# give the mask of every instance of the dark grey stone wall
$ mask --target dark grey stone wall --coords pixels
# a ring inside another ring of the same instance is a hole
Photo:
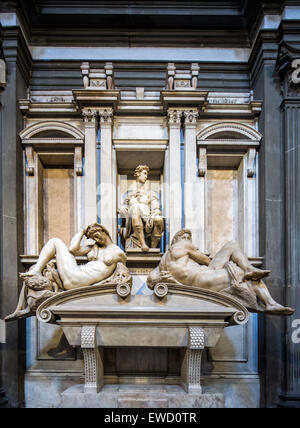
[[[23,253],[24,238],[23,203],[23,154],[18,134],[23,127],[23,119],[18,106],[18,99],[25,97],[28,84],[28,72],[30,68],[29,58],[25,45],[19,30],[4,32],[4,53],[7,64],[7,86],[2,95],[2,116],[3,124],[1,165],[2,173],[2,233],[1,270],[2,298],[5,305],[2,309],[2,316],[9,314],[15,309],[20,289],[19,274],[23,269],[19,261],[19,255]],[[11,407],[18,407],[23,405],[23,385],[26,349],[25,344],[25,320],[7,324],[6,331],[6,343],[4,347],[2,379],[4,388]]]
[[[288,305],[295,307],[296,311],[291,319],[286,320],[285,330],[286,334],[286,344],[285,353],[286,361],[284,375],[283,391],[280,397],[282,401],[281,405],[291,407],[300,407],[300,344],[293,341],[292,338],[293,331],[292,326],[292,320],[300,318],[300,274],[299,270],[300,250],[300,177],[299,173],[300,159],[300,92],[298,89],[299,97],[289,98],[285,98],[282,105],[283,121],[284,158],[285,178],[285,229],[286,237],[285,268],[286,276],[285,299]]]

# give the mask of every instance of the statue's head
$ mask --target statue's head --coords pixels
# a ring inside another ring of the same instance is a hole
[[[85,234],[88,239],[92,239],[98,243],[98,244],[103,245],[106,241],[108,237],[111,242],[111,238],[109,233],[107,229],[103,226],[97,223],[95,223],[88,226]]]
[[[180,241],[185,240],[193,241],[192,240],[192,233],[190,229],[182,229],[175,234],[171,243],[171,245],[173,245]]]
[[[134,172],[134,176],[136,177],[137,181],[139,181],[143,183],[145,183],[148,177],[149,171],[149,167],[146,165],[140,165],[138,166],[137,166]]]

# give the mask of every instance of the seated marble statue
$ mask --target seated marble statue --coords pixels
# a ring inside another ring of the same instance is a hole
[[[238,298],[250,311],[289,315],[293,313],[294,309],[280,305],[272,298],[267,288],[262,279],[270,274],[270,270],[263,270],[253,267],[249,262],[247,257],[242,251],[237,242],[233,241],[226,243],[216,255],[212,259],[198,250],[192,243],[192,235],[190,229],[183,229],[176,233],[173,239],[169,250],[164,254],[158,267],[151,272],[147,279],[148,287],[152,289],[159,283],[171,283],[207,289],[219,292],[224,292]]]
[[[101,225],[95,223],[82,230],[75,235],[72,240],[69,249],[62,240],[55,238],[49,240],[42,249],[37,261],[27,272],[19,274],[23,281],[23,287],[21,291],[18,304],[14,313],[5,318],[7,320],[18,318],[32,314],[39,304],[47,298],[58,292],[91,285],[110,282],[114,283],[125,282],[131,284],[132,280],[128,270],[125,265],[126,261],[126,255],[117,245],[113,244],[108,231]],[[87,256],[88,262],[81,265],[77,265],[75,256]],[[94,240],[94,244],[89,246],[81,246],[81,242],[84,236],[90,239]],[[56,269],[54,263],[50,261],[56,257]]]
[[[146,184],[149,172],[149,167],[145,165],[139,165],[135,170],[134,175],[136,178],[136,191],[130,191],[125,203],[127,203],[118,210],[119,214],[126,217],[126,224],[125,228],[121,229],[121,235],[125,241],[125,246],[126,250],[132,248],[141,249],[142,252],[149,252],[149,246],[152,248],[157,248],[159,244],[164,228],[164,224],[160,209],[158,197],[152,192],[146,190]]]

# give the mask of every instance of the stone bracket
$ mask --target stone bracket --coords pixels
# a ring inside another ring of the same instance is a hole
[[[96,335],[97,331],[97,327],[89,325],[81,327],[81,347],[83,354],[84,360],[84,364],[85,384],[84,389],[86,393],[98,393],[101,389],[104,383],[104,379],[103,360],[102,352],[100,352],[97,343]]]
[[[27,146],[25,147],[26,161],[27,159],[26,172],[27,172],[29,176],[34,176],[34,151],[32,146]]]
[[[201,385],[201,364],[202,354],[205,347],[205,337],[204,330],[200,327],[189,327],[188,332],[188,346],[186,350],[181,370],[181,383],[183,388],[187,393],[194,392],[201,393],[202,390]]]
[[[247,177],[251,178],[254,176],[255,172],[255,164],[256,150],[255,148],[251,148],[248,150],[247,157]]]
[[[77,176],[82,176],[83,174],[83,162],[82,147],[75,147],[74,150],[74,169],[76,173]]]
[[[207,172],[207,149],[202,147],[199,147],[199,154],[198,158],[199,158],[198,172],[200,177],[205,177]]]

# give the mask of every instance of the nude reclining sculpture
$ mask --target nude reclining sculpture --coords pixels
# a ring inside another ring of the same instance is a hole
[[[5,318],[6,321],[34,315],[37,308],[42,302],[57,293],[81,287],[86,287],[98,284],[104,285],[110,283],[118,286],[126,284],[129,293],[132,285],[132,278],[126,266],[126,255],[117,245],[113,244],[109,233],[102,225],[92,224],[76,234],[72,240],[69,249],[60,239],[54,238],[48,241],[42,250],[36,264],[32,266],[28,272],[19,275],[23,280],[23,285],[16,310],[10,315]],[[233,241],[228,242],[212,259],[198,250],[192,243],[192,235],[190,229],[183,229],[175,234],[169,249],[162,258],[159,266],[152,271],[147,279],[147,284],[150,289],[155,289],[156,285],[163,284],[175,284],[182,287],[187,286],[207,289],[231,295],[237,299],[251,311],[285,315],[290,315],[294,313],[294,309],[282,306],[273,299],[262,279],[270,274],[270,271],[257,269],[251,265],[237,243]],[[83,236],[94,240],[94,244],[90,246],[80,246]],[[78,266],[74,256],[87,256],[88,262]],[[56,266],[52,260],[56,257]],[[123,298],[127,295],[119,293]]]
[[[109,233],[102,225],[95,223],[82,230],[75,235],[72,240],[69,249],[62,240],[55,238],[49,240],[42,249],[36,264],[31,267],[28,272],[19,274],[23,281],[23,285],[16,310],[10,315],[5,318],[7,321],[18,318],[33,315],[39,304],[56,293],[82,287],[86,287],[91,285],[112,283],[117,285],[122,283],[132,285],[132,278],[128,270],[125,265],[126,261],[126,255],[117,245],[113,244]],[[78,266],[74,256],[87,256],[88,262]],[[93,245],[89,246],[81,246],[81,242],[84,236],[95,241]],[[55,256],[56,260],[56,269],[53,260]]]
[[[294,313],[294,309],[280,305],[273,299],[262,279],[270,274],[270,270],[261,270],[254,267],[250,264],[247,257],[242,251],[239,246],[235,241],[231,241],[224,245],[222,248],[212,259],[198,250],[192,243],[192,235],[190,229],[183,229],[175,234],[169,249],[162,258],[159,266],[150,273],[147,279],[147,284],[149,288],[154,289],[156,285],[163,283],[172,284],[202,288],[223,293],[230,294],[239,300],[251,311],[285,315],[290,315]]]

